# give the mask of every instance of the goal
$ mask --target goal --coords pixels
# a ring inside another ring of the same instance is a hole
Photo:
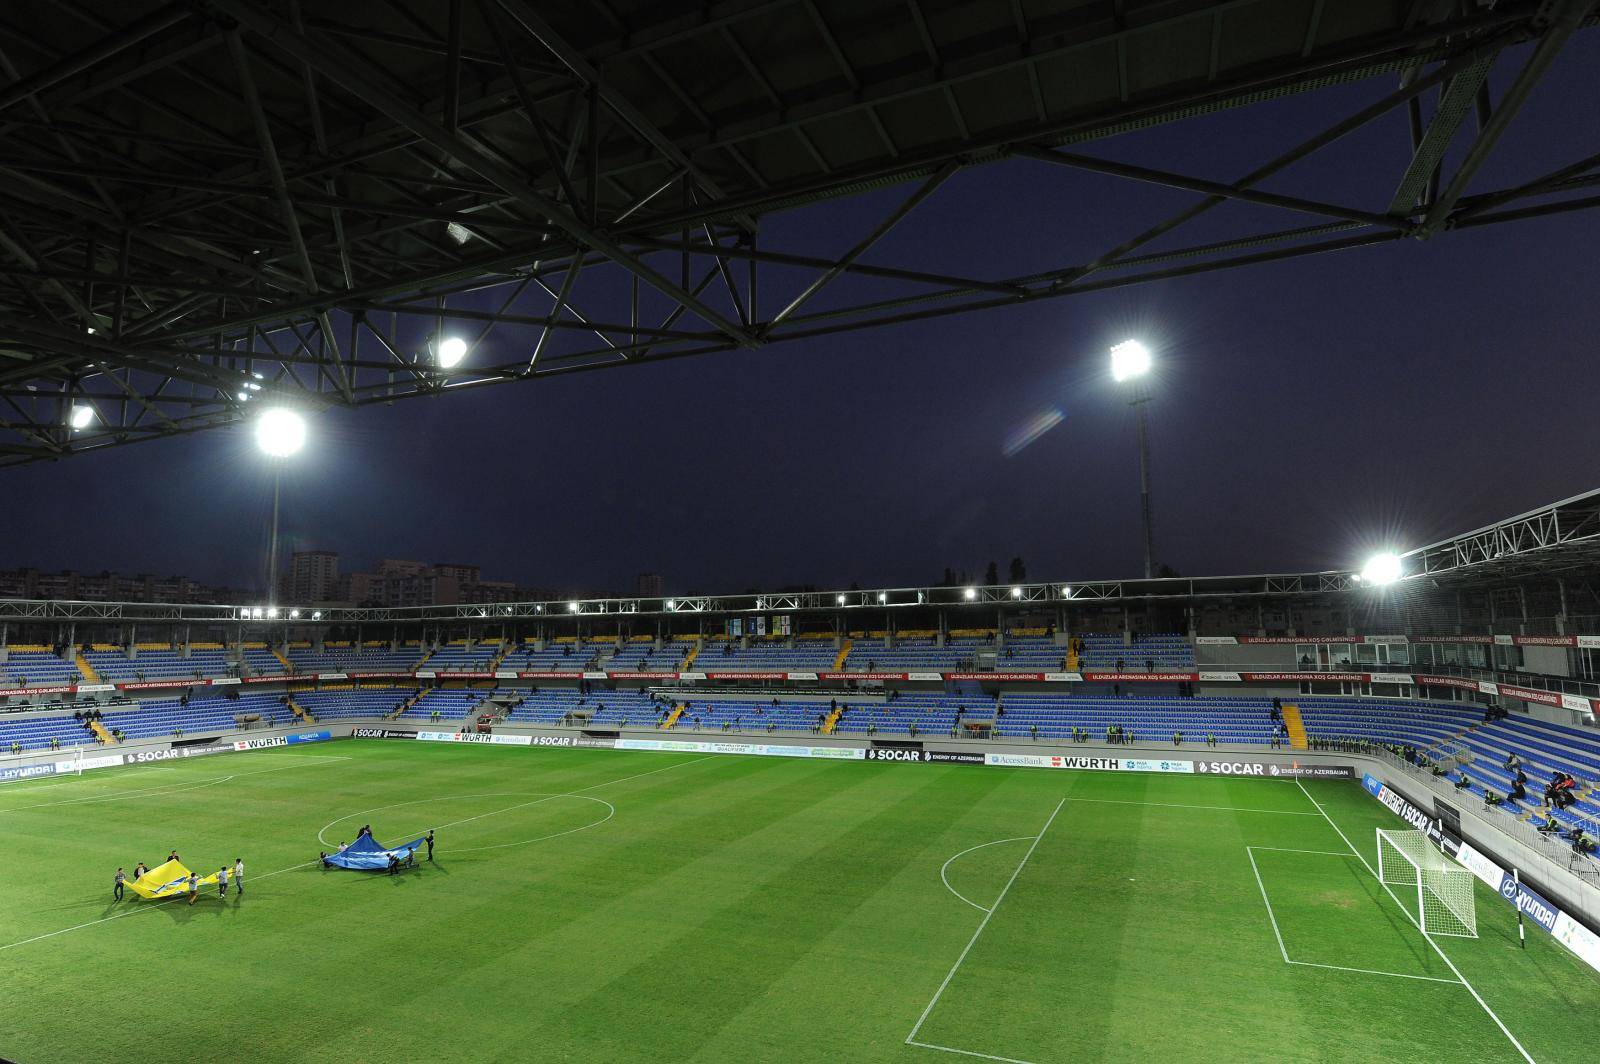
[[[1425,833],[1415,830],[1400,831],[1377,829],[1378,873],[1381,882],[1396,889],[1396,897],[1410,909],[1412,896],[1416,905],[1412,915],[1425,934],[1477,938],[1473,878],[1469,871],[1453,863],[1429,841]]]

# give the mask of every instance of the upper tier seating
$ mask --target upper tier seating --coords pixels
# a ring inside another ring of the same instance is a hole
[[[831,640],[797,640],[791,647],[786,640],[753,639],[749,646],[741,646],[739,638],[706,640],[693,665],[694,671],[830,671],[838,656],[838,649]]]
[[[80,682],[80,675],[75,663],[63,660],[47,649],[23,649],[11,646],[5,660],[0,661],[0,686],[55,686]]]
[[[112,651],[93,649],[84,652],[84,657],[103,681],[110,683],[225,677],[238,674],[237,663],[231,659],[228,651],[221,649],[192,649],[186,658],[181,649],[138,649],[132,659],[122,650]]]
[[[429,656],[421,667],[425,670],[440,671],[464,671],[479,672],[491,670],[502,648],[499,643],[478,643],[469,648],[464,641],[440,646]]]
[[[358,672],[371,671],[382,672],[411,671],[422,657],[422,651],[413,645],[392,649],[387,645],[376,647],[337,646],[329,644],[320,653],[309,647],[290,646],[288,657],[298,673],[307,674],[333,672]]]

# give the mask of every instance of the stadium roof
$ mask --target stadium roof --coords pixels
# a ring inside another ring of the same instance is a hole
[[[1233,599],[1280,600],[1368,592],[1350,570],[1318,572],[958,586],[933,586],[652,597],[580,598],[533,602],[394,607],[224,605],[0,599],[0,622],[96,621],[143,621],[215,624],[237,622],[252,626],[329,625],[358,623],[495,622],[614,619],[770,613],[847,613],[940,609],[1031,610],[1162,602],[1178,604]],[[1598,489],[1405,553],[1405,577],[1393,587],[1414,596],[1438,589],[1489,589],[1530,579],[1600,574],[1600,493]]]
[[[1054,297],[1596,206],[1594,155],[1494,191],[1468,186],[1571,34],[1594,21],[1593,0],[1510,0],[1477,6],[1425,0],[734,0],[688,7],[626,0],[393,2],[35,0],[0,11],[7,85],[0,95],[0,466],[236,423],[263,402],[354,406],[471,387],[769,344],[843,330]],[[1007,156],[1195,193],[1194,205],[1087,260],[996,276],[938,273],[874,258],[871,248],[958,172]],[[1079,147],[1117,133],[1355,81],[1370,81],[1367,104],[1329,127],[1312,115],[1298,143],[1232,182],[1110,161]],[[1277,173],[1380,117],[1408,112],[1414,137],[1373,186],[1334,203],[1260,187]],[[902,183],[906,194],[845,253],[831,259],[772,244],[760,222],[769,213]],[[514,360],[442,371],[419,338],[456,331],[478,339],[513,337]],[[1183,224],[1223,203],[1244,203],[1284,220],[1200,245],[1170,239]],[[1445,153],[1471,127],[1465,152]]]

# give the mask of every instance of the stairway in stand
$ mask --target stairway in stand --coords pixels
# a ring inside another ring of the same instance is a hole
[[[853,645],[852,640],[846,639],[842,644],[833,666],[833,672],[842,671]]]
[[[97,684],[101,682],[101,677],[86,659],[81,650],[76,650],[75,655],[75,664],[84,680],[91,684]]]
[[[1303,721],[1297,705],[1285,703],[1282,707],[1282,716],[1292,749],[1303,750],[1308,749],[1307,737]]]

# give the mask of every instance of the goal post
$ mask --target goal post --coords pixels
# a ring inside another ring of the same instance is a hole
[[[1415,830],[1397,831],[1379,828],[1377,832],[1378,874],[1382,884],[1397,889],[1396,896],[1409,909],[1415,906],[1412,915],[1423,933],[1459,937],[1477,937],[1473,876],[1468,870],[1452,862],[1430,842],[1425,833]]]

